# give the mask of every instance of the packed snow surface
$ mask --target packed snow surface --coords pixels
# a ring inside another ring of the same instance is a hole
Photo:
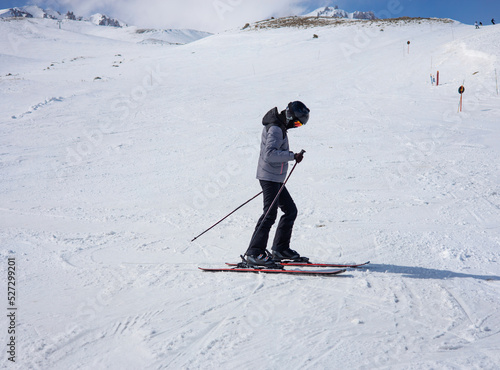
[[[0,20],[0,272],[7,278],[8,261],[15,261],[15,364],[4,346],[1,365],[13,369],[232,369],[498,369],[500,365],[500,101],[495,80],[500,68],[499,26],[475,27],[443,21],[351,22],[323,28],[229,31],[180,46],[136,42],[136,33],[82,25],[59,29],[56,20]],[[299,210],[291,247],[317,262],[372,262],[367,268],[347,271],[342,277],[321,277],[200,272],[198,266],[220,266],[244,253],[263,204],[260,196],[193,243],[191,239],[261,190],[255,177],[262,116],[274,106],[283,109],[292,100],[301,100],[312,110],[308,125],[288,132],[292,151],[307,150],[287,184]],[[8,339],[7,282],[4,278],[4,309],[0,325],[4,339]],[[460,113],[458,87],[466,87]],[[439,70],[439,87],[430,83]]]

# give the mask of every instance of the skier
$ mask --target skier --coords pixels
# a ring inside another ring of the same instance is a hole
[[[308,258],[302,257],[295,251],[289,248],[293,225],[297,215],[297,208],[285,186],[279,194],[287,173],[288,162],[294,160],[299,164],[303,158],[303,153],[295,153],[289,150],[289,144],[286,130],[304,125],[308,122],[310,110],[300,101],[295,101],[288,104],[286,109],[280,112],[276,107],[267,112],[262,121],[264,126],[261,137],[260,157],[258,161],[257,176],[263,191],[264,212],[258,221],[246,253],[247,263],[251,266],[261,266],[273,268],[277,266],[276,262],[285,259],[308,262]],[[278,207],[282,210],[283,214],[279,221],[272,246],[272,255],[268,255],[266,248],[271,228],[277,217]],[[270,208],[279,192],[278,198],[271,209]]]
[[[475,23],[475,28],[478,29],[479,29],[479,26],[477,20]]]
[[[495,21],[493,17],[492,19],[491,22],[494,26],[495,25]]]

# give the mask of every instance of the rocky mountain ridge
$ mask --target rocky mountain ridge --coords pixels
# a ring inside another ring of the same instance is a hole
[[[72,10],[64,14],[50,9],[43,9],[35,5],[31,6],[16,7],[0,10],[0,18],[42,18],[60,20],[88,21],[94,24],[102,26],[123,27],[128,25],[126,23],[99,13],[92,15],[88,19],[74,14]]]
[[[328,6],[319,8],[314,11],[310,13],[306,14],[306,16],[312,16],[321,17],[336,18],[357,19],[372,20],[377,19],[373,11],[357,11],[350,13],[346,12],[345,10],[339,9],[337,5],[333,6]]]

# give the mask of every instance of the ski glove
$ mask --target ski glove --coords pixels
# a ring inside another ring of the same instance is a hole
[[[303,157],[303,151],[299,152],[301,153],[296,153],[294,154],[294,158],[298,164],[299,163],[302,161]]]

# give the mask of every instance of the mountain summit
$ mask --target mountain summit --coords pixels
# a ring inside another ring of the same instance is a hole
[[[358,19],[373,20],[377,18],[373,12],[371,11],[366,12],[356,11],[352,13],[349,13],[344,10],[339,9],[338,6],[328,6],[324,7],[321,7],[310,13],[306,14],[306,16],[326,17],[331,18],[337,18]]]

